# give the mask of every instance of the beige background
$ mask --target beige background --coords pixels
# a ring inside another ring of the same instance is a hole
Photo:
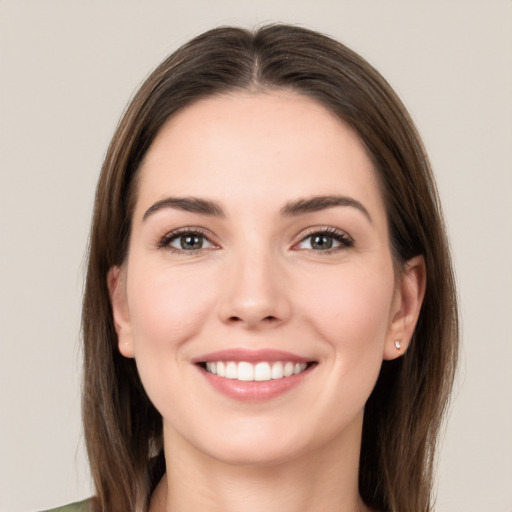
[[[410,109],[422,133],[436,171],[450,229],[460,289],[464,347],[458,387],[440,459],[437,512],[512,512],[512,342],[509,325],[512,309],[512,1],[508,0],[336,0],[287,1],[195,0],[0,0],[0,380],[0,512],[34,511],[87,496],[90,492],[80,428],[80,356],[78,337],[84,254],[96,178],[109,138],[128,99],[147,73],[174,48],[199,32],[219,24],[249,25],[276,20],[303,24],[333,35],[362,54],[388,78]]]

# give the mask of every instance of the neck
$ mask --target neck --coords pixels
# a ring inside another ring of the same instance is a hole
[[[214,459],[193,449],[180,436],[167,434],[165,445],[167,472],[155,491],[151,501],[150,512],[183,512],[193,510],[206,510],[210,512],[238,512],[242,510],[249,512],[273,511],[286,512],[331,512],[335,510],[342,512],[362,512],[368,510],[361,501],[358,490],[358,471],[360,444],[360,423],[356,443],[353,435],[343,436],[323,448],[316,449],[289,460],[261,465],[235,465]]]

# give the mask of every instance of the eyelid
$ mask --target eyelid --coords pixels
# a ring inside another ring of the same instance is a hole
[[[298,250],[308,250],[320,253],[327,254],[352,247],[354,244],[353,238],[346,232],[332,226],[313,226],[300,233],[293,244],[291,249]],[[315,251],[312,249],[303,249],[297,248],[298,245],[313,235],[326,235],[331,237],[340,242],[340,246],[322,251]]]
[[[219,249],[220,245],[214,235],[210,231],[198,226],[183,226],[167,232],[157,240],[157,248],[164,248],[179,253],[196,253],[202,251]],[[213,247],[185,251],[185,250],[175,248],[169,245],[171,241],[179,237],[188,234],[198,234],[204,237]]]
[[[208,230],[198,226],[183,226],[167,232],[159,238],[156,244],[157,248],[165,248],[178,253],[195,253],[208,250],[215,250],[220,248],[220,244],[215,235]],[[350,235],[343,230],[330,226],[313,226],[301,232],[296,238],[291,247],[292,250],[307,250],[327,254],[352,247],[354,245],[354,241]],[[204,237],[213,247],[185,251],[185,250],[175,248],[169,245],[171,241],[185,234],[198,234]],[[315,251],[312,249],[301,249],[297,247],[301,242],[314,235],[326,235],[331,237],[340,242],[340,246],[322,251]]]

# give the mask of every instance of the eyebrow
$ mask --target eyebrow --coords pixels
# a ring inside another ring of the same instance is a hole
[[[219,217],[223,217],[225,212],[215,203],[209,200],[191,197],[185,197],[181,198],[177,197],[168,197],[155,203],[145,211],[142,221],[146,220],[151,215],[162,209],[167,208],[175,209],[199,214],[208,216]]]
[[[281,210],[281,214],[284,216],[296,216],[308,213],[320,211],[328,208],[340,206],[343,207],[351,207],[355,208],[364,214],[372,224],[372,219],[368,211],[362,203],[353,198],[347,196],[331,195],[327,196],[316,196],[309,198],[299,199],[286,204]]]
[[[296,216],[319,211],[329,208],[336,207],[352,207],[362,212],[372,224],[372,219],[368,211],[362,203],[353,198],[347,196],[331,195],[326,196],[316,196],[309,198],[301,198],[287,203],[281,210],[281,215],[285,217]],[[174,209],[215,217],[224,217],[225,215],[221,207],[213,201],[194,197],[167,197],[155,203],[147,209],[143,216],[143,221],[153,214],[163,209],[168,208]]]

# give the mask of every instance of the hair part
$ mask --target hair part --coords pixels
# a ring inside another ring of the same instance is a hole
[[[453,381],[457,356],[458,326],[455,284],[441,209],[434,179],[421,140],[403,104],[380,74],[356,53],[329,37],[297,26],[269,25],[253,32],[238,28],[224,27],[208,31],[181,47],[157,67],[137,92],[121,119],[106,154],[97,189],[91,233],[82,318],[84,360],[83,417],[88,456],[97,493],[96,512],[141,512],[147,508],[151,493],[166,469],[163,457],[162,420],[143,389],[134,360],[124,358],[118,351],[106,276],[112,266],[121,265],[126,258],[137,189],[137,174],[150,146],[164,124],[172,115],[202,98],[239,91],[291,90],[316,100],[356,131],[374,164],[386,206],[394,264],[399,271],[412,256],[423,255],[427,273],[426,292],[418,323],[407,353],[398,360],[384,361],[379,378],[365,409],[359,478],[360,496],[369,507],[384,512],[430,512],[436,442]]]

